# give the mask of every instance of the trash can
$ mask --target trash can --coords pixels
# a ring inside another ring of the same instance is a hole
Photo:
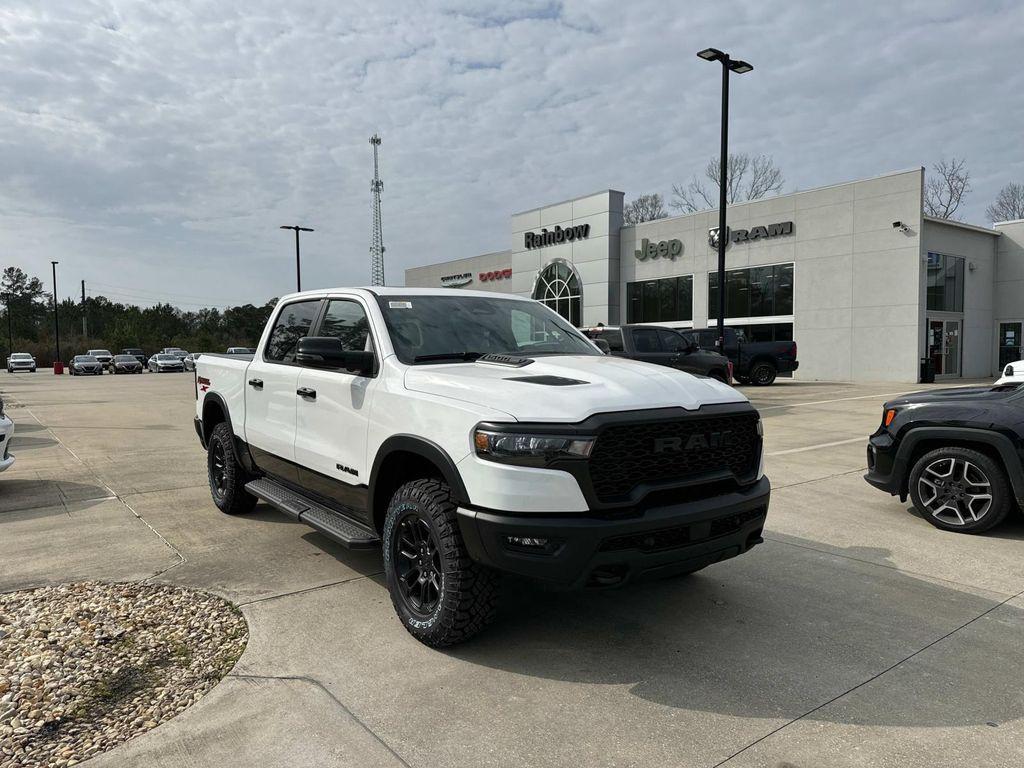
[[[58,361],[54,361],[53,366],[53,373],[56,375],[62,375],[64,370],[63,362]]]
[[[930,358],[922,358],[920,361],[920,383],[935,383],[935,374],[934,361]]]

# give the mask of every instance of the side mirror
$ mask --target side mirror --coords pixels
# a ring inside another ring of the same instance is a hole
[[[598,338],[599,339],[592,339],[592,342],[600,349],[603,354],[607,355],[611,353],[610,345],[606,340]]]
[[[375,355],[372,351],[356,350],[345,350],[337,337],[302,337],[297,344],[295,360],[298,364],[309,367],[324,369],[343,369],[358,375],[372,375],[375,363]]]

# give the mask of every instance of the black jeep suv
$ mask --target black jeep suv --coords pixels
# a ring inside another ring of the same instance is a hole
[[[1016,384],[991,387],[955,388],[906,395],[883,404],[882,424],[870,438],[867,450],[868,471],[864,478],[872,485],[904,500],[909,495],[917,509],[928,522],[942,529],[975,534],[997,525],[1014,509],[1024,509],[1024,387]]]

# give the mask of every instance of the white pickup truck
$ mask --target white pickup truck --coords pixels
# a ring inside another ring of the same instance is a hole
[[[685,574],[745,552],[760,542],[770,496],[770,482],[763,476],[761,421],[745,397],[724,383],[668,368],[605,355],[564,318],[538,302],[513,296],[451,289],[374,288],[310,291],[281,298],[253,356],[204,354],[196,363],[196,430],[206,453],[213,501],[224,513],[245,513],[261,499],[348,547],[382,547],[387,583],[398,616],[411,635],[431,646],[451,645],[479,632],[495,615],[500,573],[513,573],[568,587],[608,587],[643,578]]]

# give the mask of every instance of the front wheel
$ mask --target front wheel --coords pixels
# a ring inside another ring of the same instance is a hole
[[[450,646],[470,638],[485,628],[496,615],[498,596],[498,575],[469,558],[459,530],[456,509],[449,487],[442,480],[420,479],[405,484],[396,491],[389,504],[383,530],[384,565],[388,588],[396,611],[406,630],[422,643],[432,647]]]
[[[941,529],[966,533],[978,533],[988,530],[1005,519],[1011,506],[1010,489],[1006,476],[999,464],[987,455],[973,449],[958,447],[947,447],[928,452],[915,463],[910,475],[909,492],[915,507],[929,523]]]
[[[769,363],[764,362],[754,364],[749,373],[749,379],[754,385],[761,386],[767,386],[773,384],[777,376],[777,371],[775,367]]]
[[[225,514],[241,514],[251,511],[257,502],[257,498],[246,491],[244,486],[250,478],[236,457],[233,432],[227,422],[221,422],[212,430],[208,444],[208,478],[214,503]]]

